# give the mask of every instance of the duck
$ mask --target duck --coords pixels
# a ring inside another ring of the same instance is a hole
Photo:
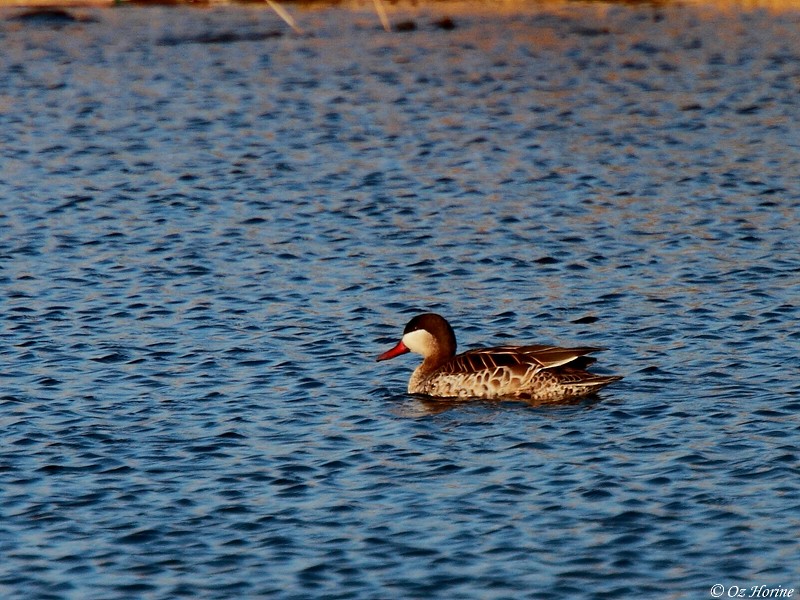
[[[475,349],[456,355],[457,344],[454,330],[445,318],[435,313],[424,313],[413,317],[406,325],[401,339],[394,347],[379,355],[376,360],[383,361],[411,352],[422,355],[423,361],[411,374],[407,393],[443,399],[500,399],[521,400],[537,403],[575,401],[592,395],[602,388],[623,378],[617,375],[597,375],[585,369],[597,360],[587,355],[606,349],[587,346],[566,348],[544,345],[500,346]]]

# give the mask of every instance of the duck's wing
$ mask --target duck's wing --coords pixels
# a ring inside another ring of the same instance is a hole
[[[503,346],[470,350],[454,357],[438,369],[439,373],[454,374],[468,374],[486,370],[495,370],[502,367],[509,367],[515,370],[521,367],[526,370],[532,368],[536,370],[556,368],[567,364],[582,369],[596,360],[585,355],[604,349],[593,347],[565,348],[541,345],[530,345],[528,346]]]
[[[552,346],[534,345],[532,346],[508,347],[500,347],[503,349],[514,349],[530,363],[538,363],[542,368],[547,369],[555,368],[569,364],[570,367],[580,368],[584,368],[593,363],[596,362],[596,358],[585,356],[589,354],[605,350],[605,348],[597,347],[577,347],[567,348]]]

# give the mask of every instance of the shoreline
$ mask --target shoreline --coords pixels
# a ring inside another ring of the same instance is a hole
[[[638,8],[667,9],[686,8],[714,10],[721,12],[737,12],[764,11],[781,13],[800,11],[800,0],[583,0],[538,0],[534,1],[514,0],[433,0],[426,2],[416,2],[412,0],[402,0],[390,2],[386,0],[280,0],[279,5],[298,11],[328,10],[335,8],[352,11],[375,11],[377,5],[382,5],[389,14],[418,12],[422,10],[432,10],[453,15],[508,14],[527,14],[544,10],[568,10],[577,6],[595,6],[599,12],[614,8]],[[125,6],[147,7],[152,6],[167,7],[226,8],[231,7],[273,10],[266,1],[254,0],[61,0],[0,0],[0,9],[46,9],[113,8]]]

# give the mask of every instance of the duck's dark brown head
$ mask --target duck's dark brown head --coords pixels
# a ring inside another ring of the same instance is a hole
[[[410,351],[420,354],[426,359],[433,358],[438,362],[442,362],[454,356],[456,351],[456,340],[454,332],[447,320],[435,313],[425,313],[414,317],[405,327],[401,341],[392,349],[380,355],[377,360],[386,360]]]

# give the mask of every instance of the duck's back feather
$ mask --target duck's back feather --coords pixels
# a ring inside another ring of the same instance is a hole
[[[500,367],[507,367],[524,366],[529,369],[537,370],[554,368],[570,363],[577,368],[584,368],[597,360],[584,355],[603,350],[595,347],[563,348],[543,345],[530,345],[528,346],[502,346],[487,348],[474,349],[454,357],[442,365],[436,372],[444,374],[453,374],[472,373],[486,369],[496,369]]]

